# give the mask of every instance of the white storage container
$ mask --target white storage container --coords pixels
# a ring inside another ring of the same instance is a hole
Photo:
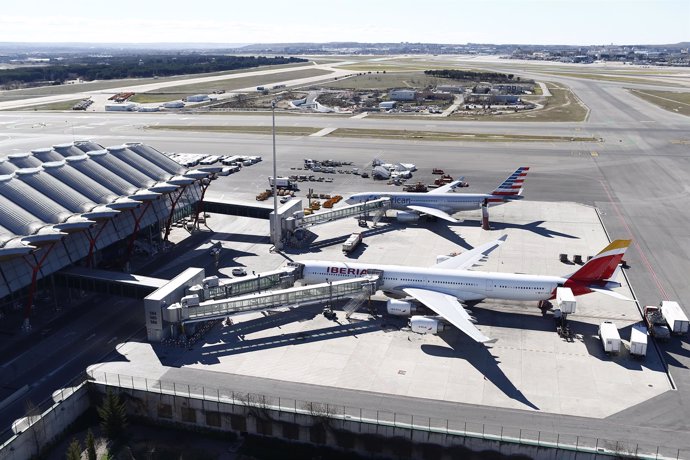
[[[636,356],[642,357],[646,356],[647,347],[648,333],[647,328],[642,324],[636,324],[631,327],[630,344],[630,354]]]
[[[604,351],[608,353],[619,353],[621,341],[620,336],[618,330],[616,326],[613,322],[609,321],[604,321],[599,328],[599,336],[602,343],[604,347]]]
[[[556,299],[558,307],[563,314],[571,314],[575,313],[576,309],[577,302],[573,293],[570,288],[559,287],[556,291]]]
[[[689,323],[688,318],[678,303],[674,301],[661,301],[661,312],[671,331],[671,333],[678,334],[683,334],[688,332]]]

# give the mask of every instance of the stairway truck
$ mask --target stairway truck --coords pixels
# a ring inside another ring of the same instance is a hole
[[[646,327],[642,324],[637,323],[631,327],[630,342],[630,354],[636,357],[646,357],[647,346],[648,332]]]
[[[575,314],[577,302],[571,288],[558,287],[556,294],[556,303],[562,314]]]
[[[605,321],[600,325],[598,333],[603,346],[606,353],[611,353],[616,354],[620,352],[620,347],[621,341],[620,336],[618,330],[616,326],[613,322],[609,321]]]
[[[660,307],[662,315],[669,328],[671,333],[676,334],[684,334],[688,332],[689,325],[689,321],[687,316],[679,304],[674,301],[661,301]]]
[[[343,253],[349,253],[355,249],[359,244],[362,240],[362,234],[358,232],[351,234],[343,244],[342,249]]]

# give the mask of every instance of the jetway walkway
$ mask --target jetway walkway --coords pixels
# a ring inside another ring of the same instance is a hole
[[[140,299],[144,298],[167,284],[168,280],[126,273],[76,266],[72,266],[55,273],[55,280],[57,285],[68,288]]]
[[[285,230],[293,233],[299,229],[304,229],[313,226],[349,217],[361,215],[366,215],[373,212],[382,213],[391,208],[390,198],[386,197],[379,199],[347,206],[325,211],[320,211],[310,215],[304,215],[300,216],[299,213],[295,216],[289,217],[285,219]]]
[[[234,314],[265,309],[280,306],[292,306],[321,301],[332,301],[340,299],[372,295],[378,290],[382,281],[382,273],[374,273],[363,277],[279,290],[203,302],[194,306],[187,306],[182,303],[177,303],[168,307],[163,313],[163,320],[173,323],[189,323],[223,318]]]

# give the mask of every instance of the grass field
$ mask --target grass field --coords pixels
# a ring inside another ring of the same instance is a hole
[[[631,93],[641,98],[666,110],[688,116],[690,116],[690,92],[678,92],[664,91],[646,90],[628,89]]]
[[[258,71],[259,70],[287,68],[310,65],[310,63],[300,63],[271,66],[266,66],[221,72],[202,74],[173,76],[169,77],[161,77],[157,79],[149,78],[95,81],[80,84],[47,86],[32,88],[4,91],[0,91],[0,102],[19,100],[55,95],[60,95],[102,90],[106,90],[112,88],[118,88],[161,82],[178,81],[182,82],[189,79],[221,75],[230,75],[238,73]]]
[[[229,126],[209,125],[189,126],[167,125],[149,125],[144,128],[147,129],[185,131],[223,133],[252,134],[272,134],[272,126]],[[312,134],[321,130],[321,128],[301,127],[290,127],[278,126],[276,129],[276,134],[283,135],[303,136]]]
[[[327,135],[331,137],[360,138],[372,138],[406,140],[446,141],[511,142],[596,142],[597,138],[589,137],[549,136],[509,134],[501,135],[481,133],[466,133],[427,131],[405,130],[361,129],[339,128]],[[145,128],[147,129],[226,133],[257,134],[271,134],[272,130],[271,126],[229,126],[209,125],[189,126],[167,125],[150,125]],[[322,130],[321,128],[303,127],[276,127],[276,133],[282,135],[306,136]]]
[[[368,138],[376,138],[406,140],[449,141],[469,141],[492,142],[595,142],[598,140],[591,137],[547,136],[509,134],[501,135],[481,133],[462,133],[430,131],[396,130],[378,130],[360,129],[340,128],[328,134],[328,136],[335,137]]]
[[[75,99],[73,100],[64,101],[47,104],[35,105],[26,107],[19,109],[6,109],[9,110],[32,111],[60,111],[71,110],[73,106],[84,99]]]
[[[178,85],[154,91],[135,94],[130,100],[132,102],[144,103],[149,102],[163,102],[182,98],[189,95],[201,93],[210,93],[213,91],[222,89],[226,91],[231,91],[242,88],[264,85],[269,85],[273,83],[290,79],[297,79],[325,75],[333,73],[329,71],[320,69],[305,69],[266,75],[250,76],[191,84],[186,84]]]
[[[452,84],[452,80],[439,78],[425,75],[422,71],[408,71],[406,72],[400,72],[374,73],[361,75],[327,83],[323,86],[327,88],[338,89],[367,90],[369,89],[386,90],[393,88],[424,88],[430,85],[435,86],[438,84]]]
[[[451,115],[450,119],[456,119],[460,118],[477,120],[482,121],[525,121],[548,122],[578,122],[583,121],[587,118],[588,110],[569,88],[559,84],[547,83],[552,96],[550,97],[534,96],[522,96],[525,101],[537,102],[544,105],[543,109],[513,113],[490,115],[460,114],[455,114]]]

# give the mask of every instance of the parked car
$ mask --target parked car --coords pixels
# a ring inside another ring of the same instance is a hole
[[[242,267],[235,267],[237,268],[233,268],[231,272],[233,276],[246,276],[247,274],[246,269]]]

